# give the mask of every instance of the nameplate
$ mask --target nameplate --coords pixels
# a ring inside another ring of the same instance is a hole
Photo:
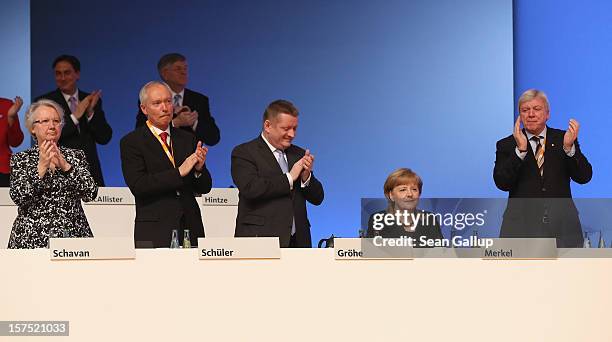
[[[409,247],[381,247],[374,244],[373,239],[347,238],[334,238],[334,254],[336,260],[360,260],[383,259],[413,259],[413,249]]]
[[[51,260],[101,260],[124,259],[135,259],[135,251],[133,239],[129,238],[51,238],[49,245]]]
[[[493,242],[491,246],[486,248],[479,248],[481,258],[491,260],[507,260],[518,259],[522,260],[531,259],[535,260],[548,259],[556,259],[558,255],[556,244],[556,239],[552,238],[504,238],[502,239],[492,239]]]
[[[207,194],[203,194],[201,198],[201,206],[238,206],[238,189],[234,188],[214,188]]]
[[[235,238],[198,238],[199,260],[224,259],[280,259],[281,255],[279,244],[279,239],[276,237],[247,237]]]
[[[361,248],[361,239],[357,238],[334,238],[334,255],[336,260],[363,260],[363,254]]]
[[[128,187],[99,187],[97,197],[93,200],[89,202],[84,202],[85,205],[135,205],[135,201],[134,197],[130,191]]]

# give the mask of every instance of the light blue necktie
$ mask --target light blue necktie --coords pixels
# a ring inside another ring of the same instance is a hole
[[[77,108],[77,101],[75,97],[73,96],[72,95],[69,99],[69,105],[71,112],[71,113],[75,113]]]
[[[69,99],[69,103],[70,109],[72,114],[76,112],[77,108],[77,101],[75,97],[73,96],[72,95]],[[80,133],[80,128],[79,124],[76,124],[76,127],[79,133]]]
[[[288,165],[283,151],[279,149],[275,150],[277,157],[277,161],[283,173],[287,173],[288,171]]]
[[[280,150],[281,149],[276,149],[275,152],[277,161],[283,173],[286,174],[288,171],[288,166],[287,161],[285,157],[284,151]],[[295,218],[292,218],[292,224],[291,235],[294,235],[296,231],[295,222]]]
[[[174,97],[174,105],[177,109],[180,105],[180,101],[182,96],[180,94],[176,94]]]

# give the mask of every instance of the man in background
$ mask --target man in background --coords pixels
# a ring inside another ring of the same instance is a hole
[[[194,133],[199,141],[201,141],[207,145],[212,146],[218,143],[220,139],[220,132],[210,112],[208,97],[200,93],[186,88],[188,81],[188,66],[186,58],[182,55],[177,53],[170,53],[161,57],[157,66],[158,72],[161,78],[170,88],[173,101],[174,113],[174,117],[172,121],[172,126]],[[136,127],[143,125],[146,120],[145,116],[140,107],[137,116]]]
[[[85,152],[91,173],[98,186],[104,186],[104,181],[96,144],[105,145],[112,139],[112,129],[107,121],[103,110],[100,90],[93,91],[91,94],[78,89],[77,84],[80,78],[81,63],[75,56],[67,55],[61,55],[54,60],[52,66],[54,70],[57,89],[46,94],[40,96],[34,100],[49,99],[57,103],[63,108],[65,117],[65,124],[58,144],[71,148],[80,149]]]

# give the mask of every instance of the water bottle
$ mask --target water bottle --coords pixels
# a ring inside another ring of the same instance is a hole
[[[173,229],[172,231],[172,235],[171,239],[170,248],[172,249],[176,248],[180,248],[178,237],[178,231],[177,229]]]
[[[191,248],[190,232],[189,229],[185,229],[184,232],[183,244],[183,248]]]
[[[588,232],[585,232],[584,235],[584,239],[583,248],[591,248],[591,245],[589,237]]]

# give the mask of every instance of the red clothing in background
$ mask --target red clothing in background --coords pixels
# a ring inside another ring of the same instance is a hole
[[[8,124],[7,114],[9,109],[13,103],[11,100],[0,98],[0,173],[9,174],[10,170],[9,165],[12,152],[10,147],[16,147],[20,145],[24,138],[23,132],[21,130],[19,121],[17,116],[11,128]]]

